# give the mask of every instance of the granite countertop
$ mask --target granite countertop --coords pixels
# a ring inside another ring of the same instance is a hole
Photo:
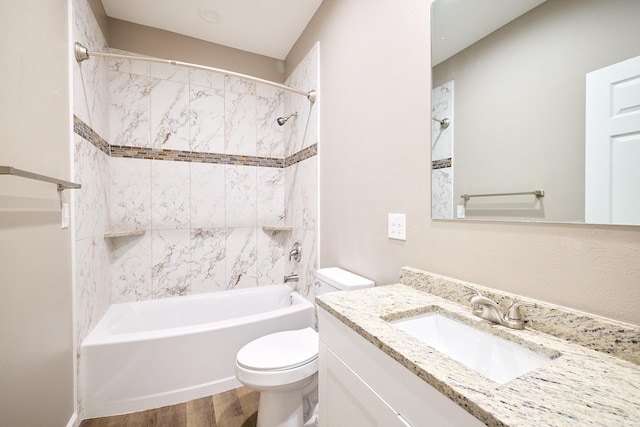
[[[356,291],[325,294],[317,297],[317,303],[335,317],[487,425],[492,426],[640,426],[640,367],[633,358],[637,357],[640,328],[630,325],[618,328],[631,347],[626,357],[632,361],[586,347],[564,337],[560,338],[528,327],[523,330],[514,330],[490,323],[472,315],[468,306],[403,284],[394,284]],[[496,383],[442,354],[424,343],[392,326],[388,321],[417,315],[432,310],[513,341],[552,358],[549,363],[503,384]]]

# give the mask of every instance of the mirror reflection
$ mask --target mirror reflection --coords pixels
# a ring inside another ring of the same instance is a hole
[[[485,0],[435,0],[432,9],[433,71],[432,118],[432,218],[437,219],[466,218],[470,219],[575,222],[640,225],[640,42],[640,0]],[[486,28],[473,28],[478,22],[487,24]]]

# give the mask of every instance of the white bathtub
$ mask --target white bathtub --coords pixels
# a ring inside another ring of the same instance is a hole
[[[111,305],[80,346],[80,378],[82,403],[85,419],[133,412],[174,404],[221,392],[240,386],[234,375],[235,358],[239,349],[251,340],[269,333],[313,326],[313,305],[286,285],[270,285],[253,288]]]

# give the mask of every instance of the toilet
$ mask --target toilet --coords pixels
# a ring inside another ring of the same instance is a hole
[[[279,332],[263,336],[247,344],[238,351],[236,361],[236,377],[245,386],[260,392],[257,427],[299,427],[316,425],[313,419],[307,419],[305,425],[304,402],[308,396],[317,396],[318,347],[319,343],[318,333],[312,328]],[[316,278],[316,295],[338,291],[348,291],[372,287],[375,285],[373,281],[336,267],[317,269]],[[308,408],[308,412],[313,412],[313,408]],[[316,418],[313,414],[306,418]]]

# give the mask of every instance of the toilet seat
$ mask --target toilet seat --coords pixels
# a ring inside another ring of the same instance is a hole
[[[236,362],[236,375],[239,380],[250,387],[266,387],[292,385],[301,381],[308,381],[318,371],[318,352],[319,340],[317,332],[311,328],[280,332],[264,336],[253,341],[241,348],[237,355]]]
[[[237,364],[244,368],[256,371],[278,371],[292,369],[309,363],[318,358],[318,335],[316,331],[309,327],[304,329],[279,332],[260,337],[241,348],[237,355]]]

